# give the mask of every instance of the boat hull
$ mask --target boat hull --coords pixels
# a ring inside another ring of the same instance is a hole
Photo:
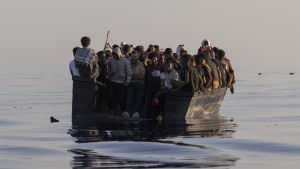
[[[226,93],[226,88],[223,88],[203,93],[192,93],[180,91],[172,92],[167,92],[164,110],[163,120],[167,123],[175,123],[179,124],[186,123],[187,119],[197,119],[201,118],[201,116],[213,113],[217,113]],[[73,80],[72,112],[72,116],[75,117],[86,115],[87,116],[93,116],[94,114],[98,114],[106,117],[109,119],[106,121],[114,121],[121,118],[123,121],[129,119],[121,116],[112,117],[108,110],[107,101],[105,97],[99,98],[99,85],[93,81],[75,77]]]
[[[222,103],[226,93],[226,88],[220,88],[222,89],[217,89],[213,91],[209,91],[204,93],[190,93],[178,91],[179,92],[171,92],[167,94],[164,112],[164,120],[168,123],[185,123],[187,119],[197,119],[203,117],[203,115],[206,115],[214,113],[218,113],[220,107]]]

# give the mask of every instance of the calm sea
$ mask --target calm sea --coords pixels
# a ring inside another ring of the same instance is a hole
[[[172,126],[156,124],[141,125],[137,124],[126,124],[124,128],[113,126],[100,130],[97,126],[93,126],[94,122],[87,120],[88,127],[80,128],[72,125],[71,101],[72,97],[72,82],[69,74],[51,74],[1,73],[0,78],[0,169],[29,169],[95,168],[108,167],[119,168],[233,168],[279,169],[283,168],[298,169],[300,164],[300,72],[294,72],[294,75],[289,75],[290,71],[265,71],[260,75],[256,72],[238,72],[237,77],[237,82],[235,86],[235,95],[228,92],[218,114],[210,116],[205,116],[201,119],[193,121],[190,126]],[[57,123],[50,123],[51,115],[60,121]]]

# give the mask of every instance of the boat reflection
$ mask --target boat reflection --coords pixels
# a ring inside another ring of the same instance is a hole
[[[186,119],[186,123],[178,125],[170,124],[160,123],[155,120],[139,119],[127,118],[103,115],[96,115],[90,116],[77,114],[76,116],[73,116],[72,127],[68,132],[73,138],[76,143],[90,143],[88,144],[79,144],[79,149],[78,147],[68,150],[74,155],[70,165],[74,168],[87,167],[96,168],[98,167],[113,168],[195,168],[227,166],[232,166],[235,162],[238,159],[227,154],[222,154],[219,151],[212,148],[201,145],[196,145],[173,141],[172,138],[181,137],[185,139],[193,138],[212,137],[231,137],[235,130],[235,124],[233,119],[229,119],[216,114],[205,115],[198,119]],[[159,156],[159,159],[154,157]]]
[[[234,129],[236,126],[233,119],[229,119],[225,117],[221,116],[217,113],[214,114],[204,115],[200,118],[196,119],[192,119],[187,118],[185,124],[172,124],[160,123],[155,120],[127,118],[105,115],[76,115],[76,117],[73,116],[72,124],[72,128],[68,132],[71,136],[75,138],[75,142],[81,143],[84,142],[107,141],[118,141],[129,140],[133,141],[144,140],[156,140],[165,138],[170,137],[187,136],[204,137],[230,137],[235,131]]]
[[[73,127],[67,132],[73,137],[77,143],[90,143],[88,144],[78,144],[78,147],[68,150],[74,155],[70,165],[74,168],[82,167],[97,168],[189,168],[199,168],[227,166],[232,166],[238,159],[227,154],[229,153],[222,154],[219,150],[201,145],[174,141],[172,138],[181,137],[185,139],[207,137],[231,137],[236,125],[233,120],[228,119],[217,114],[211,115],[205,115],[198,119],[187,119],[185,124],[176,125],[172,124],[160,123],[154,120],[140,119],[128,119],[123,117],[96,115],[90,116],[77,114],[75,118],[73,115]]]

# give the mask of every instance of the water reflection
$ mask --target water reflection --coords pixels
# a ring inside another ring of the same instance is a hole
[[[173,168],[182,167],[184,168],[189,167],[196,168],[206,167],[229,166],[234,165],[236,158],[210,147],[206,147],[202,145],[187,144],[183,142],[170,141],[174,137],[184,137],[184,139],[199,137],[231,137],[236,125],[232,119],[228,119],[217,114],[206,115],[198,119],[187,119],[185,124],[175,125],[165,124],[159,123],[154,120],[122,118],[118,117],[98,115],[89,116],[83,115],[79,115],[73,116],[73,126],[68,132],[74,139],[78,143],[84,143],[68,151],[73,153],[73,160],[71,164],[74,168],[81,167],[91,167],[136,168],[141,168],[158,167],[162,168],[169,167]],[[168,141],[163,139],[168,138]]]

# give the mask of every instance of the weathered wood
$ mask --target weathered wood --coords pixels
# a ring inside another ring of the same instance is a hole
[[[95,82],[91,80],[81,78],[77,77],[73,77],[73,85],[72,104],[72,116],[76,118],[77,115],[84,114],[89,115],[93,113],[94,112],[93,108],[94,102],[97,86]],[[75,118],[71,119],[74,120],[74,119]]]
[[[199,118],[205,114],[209,114],[218,112],[220,106],[223,101],[227,89],[226,88],[222,88],[220,89],[215,90],[212,92],[210,91],[205,93],[201,93],[193,96],[189,93],[184,94],[184,92],[183,91],[175,92],[171,92],[167,93],[165,106],[164,113],[164,121],[168,123],[185,123],[185,119],[188,118]]]

